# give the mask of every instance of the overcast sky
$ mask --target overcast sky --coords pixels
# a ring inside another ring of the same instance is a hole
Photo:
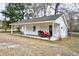
[[[5,9],[5,4],[4,3],[0,3],[0,12],[2,12],[1,11]],[[3,20],[4,18],[1,13],[0,13],[0,20]]]

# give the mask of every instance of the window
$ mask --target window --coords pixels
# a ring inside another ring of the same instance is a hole
[[[33,31],[36,31],[36,27],[34,25],[33,27]]]

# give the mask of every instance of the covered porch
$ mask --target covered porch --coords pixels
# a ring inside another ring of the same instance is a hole
[[[43,31],[50,32],[51,36],[50,40],[56,40],[59,34],[59,33],[56,32],[60,32],[60,28],[59,24],[56,23],[51,21],[46,21],[48,22],[36,22],[35,24],[35,22],[23,24],[24,23],[18,24],[18,23],[11,25],[11,34],[13,34],[14,27],[16,26],[20,26],[21,27],[20,31],[21,29],[22,34],[20,35],[33,38],[42,39],[48,40],[50,38],[46,37],[42,37],[38,36],[38,31]]]

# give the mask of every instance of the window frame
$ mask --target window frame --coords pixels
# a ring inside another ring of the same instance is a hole
[[[36,26],[33,26],[33,32],[37,31],[36,30]]]

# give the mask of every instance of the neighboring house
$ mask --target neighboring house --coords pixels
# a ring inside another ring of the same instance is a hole
[[[51,33],[51,37],[50,40],[57,40],[61,34],[61,38],[67,37],[68,33],[67,30],[68,32],[68,25],[64,14],[59,14],[57,15],[45,16],[38,18],[26,20],[24,20],[13,23],[9,24],[11,25],[11,30],[12,28],[11,33],[13,33],[13,26],[21,26],[21,32],[25,35],[30,35],[30,36],[32,35],[35,36],[33,35],[38,36],[38,31],[42,30],[40,31],[46,31]]]

